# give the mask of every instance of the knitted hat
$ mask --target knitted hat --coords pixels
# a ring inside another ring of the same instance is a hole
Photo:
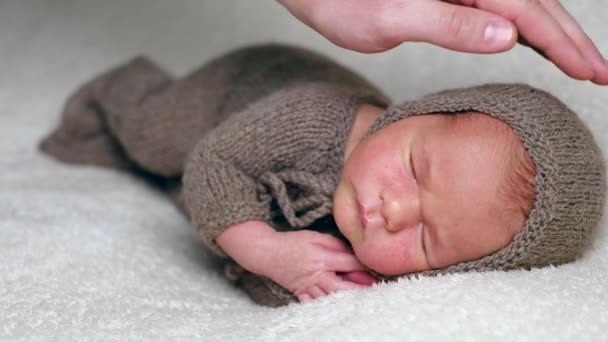
[[[473,261],[464,262],[440,269],[418,272],[407,276],[430,275],[470,271],[504,270],[562,264],[573,260],[581,254],[598,224],[603,210],[606,187],[605,169],[602,155],[590,132],[573,112],[552,95],[529,86],[516,84],[497,84],[444,91],[426,96],[419,100],[392,106],[376,120],[368,130],[369,135],[395,121],[412,116],[436,113],[455,114],[474,111],[488,114],[508,124],[522,141],[535,166],[535,202],[524,227],[506,247],[492,254]],[[386,279],[395,278],[378,275]]]

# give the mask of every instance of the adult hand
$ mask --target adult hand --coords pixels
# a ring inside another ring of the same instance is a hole
[[[597,84],[608,85],[608,63],[577,22],[557,0],[360,0],[354,1],[332,0],[279,0],[294,16],[321,34],[336,45],[356,51],[369,53],[385,51],[405,42],[426,42],[456,51],[479,53],[497,53],[511,49],[518,40],[532,47],[572,78],[591,81]]]

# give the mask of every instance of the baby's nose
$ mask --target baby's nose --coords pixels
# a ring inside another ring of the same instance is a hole
[[[383,199],[384,201],[382,212],[387,222],[386,225],[386,229],[392,232],[396,232],[406,228],[415,227],[421,222],[421,214],[418,195],[407,196],[405,195],[398,196],[385,195]]]

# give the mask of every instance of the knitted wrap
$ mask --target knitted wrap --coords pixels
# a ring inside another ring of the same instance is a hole
[[[42,150],[64,162],[100,165],[128,170],[160,182],[195,225],[203,242],[215,253],[226,256],[213,239],[227,227],[251,219],[265,220],[279,230],[311,229],[341,237],[331,216],[333,195],[341,173],[345,141],[351,128],[357,108],[364,103],[386,107],[388,100],[379,90],[361,76],[321,55],[305,49],[273,44],[240,49],[218,57],[186,76],[177,79],[146,58],[136,58],[87,82],[68,99],[58,128],[40,144]],[[487,85],[479,87],[446,91],[388,108],[369,129],[368,135],[395,121],[414,115],[471,111],[487,113],[509,124],[522,141],[536,167],[536,196],[534,206],[523,230],[502,250],[480,259],[413,275],[534,267],[567,262],[579,255],[597,224],[604,204],[605,174],[601,154],[590,133],[572,111],[550,95],[524,85]],[[227,257],[226,275],[245,290],[256,302],[272,306],[283,305],[296,300],[293,295],[270,279],[247,272]]]
[[[202,241],[214,252],[226,258],[226,274],[257,302],[269,305],[280,305],[296,298],[270,279],[244,271],[229,258],[214,241],[215,237],[228,227],[247,220],[264,220],[278,230],[312,229],[337,235],[335,224],[327,218],[332,214],[332,199],[342,168],[344,145],[357,110],[363,102],[387,108],[389,101],[383,93],[360,75],[326,57],[306,49],[278,44],[261,44],[238,49],[219,56],[185,76],[176,78],[146,57],[138,57],[111,69],[85,83],[66,102],[59,127],[40,143],[40,149],[62,161],[106,166],[124,169],[145,177],[168,194],[195,225]]]
[[[429,95],[418,100],[392,106],[376,120],[368,130],[368,136],[391,123],[411,116],[438,113],[458,113],[474,111],[488,114],[507,123],[520,138],[535,166],[535,199],[533,208],[521,232],[517,234],[509,245],[492,254],[477,260],[465,262],[439,269],[414,273],[406,276],[432,275],[459,272],[501,270],[538,267],[560,264],[571,261],[581,254],[597,226],[603,210],[606,188],[605,168],[602,155],[590,132],[573,112],[553,96],[526,85],[493,84],[463,89],[450,90]],[[395,277],[381,276],[386,279]]]

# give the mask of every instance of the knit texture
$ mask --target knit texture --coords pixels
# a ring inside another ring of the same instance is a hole
[[[366,98],[352,95],[351,91],[335,85],[308,83],[281,90],[257,102],[218,126],[198,142],[188,160],[184,171],[182,197],[192,221],[206,245],[218,254],[227,257],[215,242],[215,238],[228,227],[249,220],[259,220],[268,222],[278,230],[290,230],[307,229],[316,221],[332,214],[333,194],[338,183],[343,161],[344,144],[353,121],[355,111]],[[258,303],[274,306],[289,303],[278,299],[287,298],[294,299],[289,292],[268,279],[261,277],[257,279],[244,271],[243,276],[235,278]]]
[[[472,111],[486,113],[507,123],[522,141],[535,166],[535,199],[533,208],[522,231],[516,235],[508,246],[490,255],[477,260],[461,263],[440,269],[415,273],[407,276],[432,275],[468,271],[483,271],[538,267],[561,264],[573,260],[582,253],[598,225],[603,210],[606,188],[605,169],[601,152],[589,130],[571,110],[552,95],[529,86],[514,84],[495,84],[435,93],[418,100],[392,106],[368,129],[368,136],[391,123],[411,116],[438,113],[455,114]],[[389,280],[396,277],[383,277]]]
[[[269,279],[247,272],[231,261],[213,240],[227,227],[249,220],[264,220],[279,230],[312,229],[337,234],[335,223],[331,219],[333,194],[337,185],[343,161],[344,144],[358,107],[364,102],[387,107],[388,99],[362,77],[320,55],[300,48],[271,44],[240,49],[218,57],[185,77],[176,79],[145,57],[138,57],[99,76],[84,85],[68,99],[58,128],[40,144],[42,150],[66,162],[93,164],[131,170],[162,186],[194,223],[201,239],[213,251],[227,259],[226,275],[245,290],[258,303],[275,306],[296,300],[289,292]]]
[[[354,118],[354,112],[365,98],[350,95],[348,90],[332,85],[314,83],[294,86],[281,90],[253,104],[216,127],[198,142],[189,158],[184,171],[182,196],[193,222],[199,229],[201,237],[213,251],[221,255],[226,256],[214,242],[215,237],[228,227],[248,220],[259,220],[270,222],[278,229],[305,229],[315,221],[332,213],[332,198],[338,183],[343,161],[344,144]],[[276,224],[280,220],[284,220],[286,225]]]

